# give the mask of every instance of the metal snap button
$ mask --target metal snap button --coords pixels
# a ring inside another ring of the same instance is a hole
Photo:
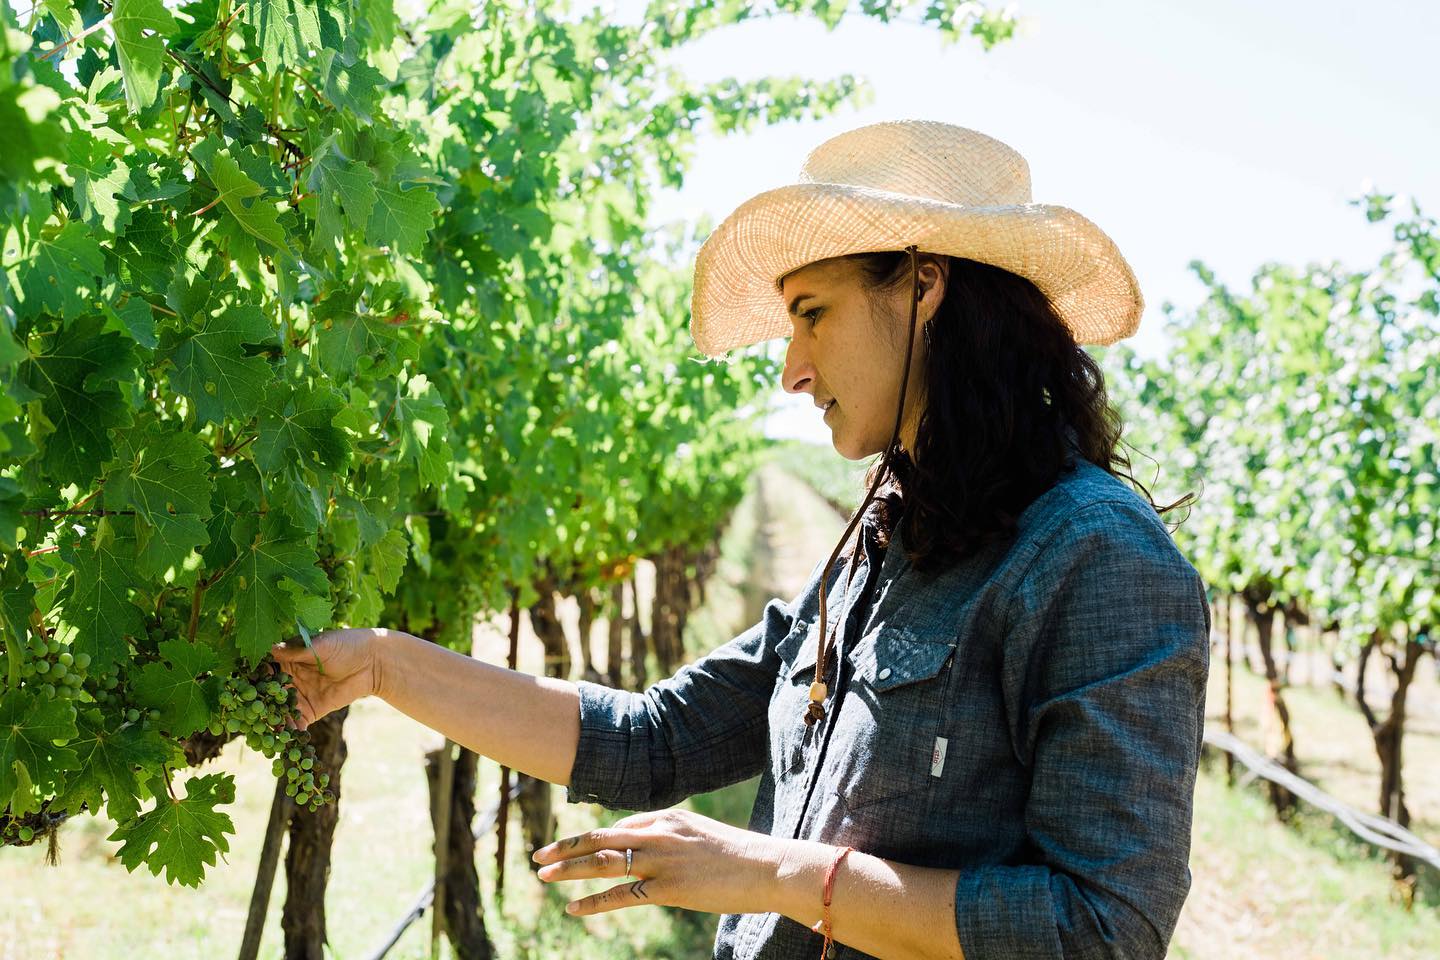
[[[883,680],[887,679],[891,674],[890,668],[886,667],[881,670],[878,674],[878,679]]]

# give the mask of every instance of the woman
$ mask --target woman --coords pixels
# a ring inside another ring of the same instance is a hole
[[[1187,891],[1192,796],[1202,730],[1210,619],[1202,580],[1175,547],[1153,504],[1117,478],[1119,422],[1107,404],[1101,371],[1078,343],[1108,343],[1134,332],[1143,304],[1129,267],[1103,232],[1071,210],[1031,203],[1026,161],[1000,141],[948,124],[911,121],[863,126],[826,142],[809,156],[798,184],[762,193],[739,207],[704,244],[697,258],[691,334],[707,355],[788,333],[784,388],[814,396],[839,452],[853,460],[880,453],[865,501],[832,554],[797,598],[771,601],[758,625],[642,693],[514,673],[387,630],[333,630],[314,642],[325,676],[305,650],[276,649],[300,688],[305,722],[371,693],[479,753],[567,788],[567,799],[644,812],[535,851],[544,881],[610,877],[627,881],[570,905],[580,915],[645,903],[721,913],[716,958],[811,957],[817,948],[841,957],[1163,957]],[[662,807],[758,774],[761,783],[748,831]]]

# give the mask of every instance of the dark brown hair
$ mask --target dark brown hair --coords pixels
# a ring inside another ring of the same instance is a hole
[[[1001,268],[973,260],[950,256],[944,296],[936,314],[922,328],[924,350],[919,362],[923,406],[913,452],[896,450],[891,457],[891,472],[900,496],[876,499],[884,539],[898,520],[909,559],[916,570],[940,570],[986,545],[1013,539],[1021,511],[1058,481],[1073,437],[1079,456],[1132,484],[1159,515],[1192,503],[1193,492],[1162,508],[1156,505],[1147,488],[1133,477],[1129,457],[1120,448],[1123,421],[1108,400],[1102,368],[1077,342],[1048,299],[1031,281]],[[906,251],[854,254],[840,259],[853,261],[879,321],[903,343],[904,319],[890,316],[880,296],[911,284],[911,257]],[[870,488],[884,462],[883,455],[870,468],[865,487]]]

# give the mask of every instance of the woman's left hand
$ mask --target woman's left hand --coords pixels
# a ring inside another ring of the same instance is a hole
[[[666,809],[627,816],[612,825],[548,844],[535,852],[534,859],[544,865],[536,875],[545,882],[610,877],[625,882],[568,904],[566,912],[581,916],[644,904],[670,906],[711,913],[759,913],[774,910],[773,892],[780,865],[779,839],[726,824],[687,810]],[[625,880],[625,848],[633,850],[630,878]]]

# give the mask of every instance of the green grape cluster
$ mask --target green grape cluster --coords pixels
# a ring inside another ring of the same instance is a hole
[[[179,592],[167,592],[155,616],[147,620],[146,627],[147,637],[152,649],[164,640],[180,637],[187,631],[191,613],[191,604],[189,598]]]
[[[227,679],[219,696],[220,712],[210,723],[209,732],[217,737],[228,733],[244,736],[247,746],[273,760],[274,775],[287,778],[286,793],[301,806],[313,810],[335,799],[329,788],[329,774],[316,768],[316,755],[307,731],[296,730],[288,724],[298,717],[295,690],[289,686],[290,675],[280,672],[273,676],[249,677],[233,676]]]
[[[344,622],[350,609],[359,599],[356,580],[358,573],[356,562],[352,555],[341,556],[337,554],[334,542],[322,539],[317,545],[319,564],[327,573],[331,586],[336,622]]]
[[[18,659],[18,675],[20,686],[38,693],[46,699],[71,699],[80,695],[92,659],[88,653],[75,653],[56,637],[43,638],[33,633],[26,640],[22,650],[11,649],[0,655],[0,684],[9,684],[12,656]]]

